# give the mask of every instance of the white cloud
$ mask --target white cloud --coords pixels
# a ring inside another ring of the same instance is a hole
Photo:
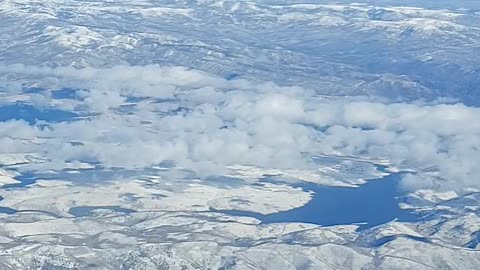
[[[77,89],[77,105],[87,106],[85,113],[97,113],[87,118],[65,123],[49,124],[49,128],[40,128],[21,121],[0,122],[0,151],[5,153],[20,152],[37,152],[51,160],[43,166],[61,167],[64,162],[74,160],[88,160],[97,161],[108,167],[142,168],[168,160],[203,174],[223,173],[226,166],[239,164],[273,168],[309,168],[313,166],[310,157],[317,154],[357,155],[375,158],[389,158],[395,166],[418,169],[435,167],[440,176],[462,186],[480,186],[478,182],[480,157],[479,151],[480,139],[480,109],[457,104],[453,105],[404,104],[400,103],[392,104],[344,99],[331,100],[319,98],[310,92],[297,87],[281,87],[271,83],[256,83],[243,80],[228,81],[199,71],[155,66],[137,67],[120,66],[109,69],[38,68],[18,65],[0,67],[0,71],[26,84],[40,81],[43,86],[52,90],[71,87]],[[133,103],[130,113],[122,113],[117,110],[130,97],[144,98]]]

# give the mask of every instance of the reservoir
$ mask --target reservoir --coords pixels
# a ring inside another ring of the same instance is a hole
[[[408,210],[400,209],[397,198],[403,195],[402,191],[398,187],[402,174],[397,173],[378,179],[370,180],[366,183],[357,187],[343,187],[323,186],[310,183],[302,183],[296,186],[305,190],[314,192],[312,200],[302,207],[282,212],[265,215],[246,211],[231,210],[218,212],[236,216],[245,216],[257,218],[264,224],[294,222],[318,224],[324,226],[355,224],[361,225],[358,230],[365,229],[389,222],[396,219],[401,222],[414,222],[420,220],[421,216]]]

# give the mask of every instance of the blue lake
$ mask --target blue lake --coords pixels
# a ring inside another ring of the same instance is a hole
[[[383,178],[374,180],[370,180],[366,183],[358,187],[339,187],[323,186],[307,183],[296,185],[302,189],[314,192],[312,200],[304,206],[287,211],[266,215],[245,211],[238,211],[234,210],[226,211],[216,211],[223,213],[236,216],[247,216],[257,218],[264,224],[275,223],[294,222],[311,223],[325,226],[355,224],[360,224],[359,230],[361,230],[376,226],[394,220],[406,222],[413,222],[421,220],[421,216],[410,211],[400,209],[398,203],[398,197],[403,195],[398,186],[402,174],[393,174]]]
[[[18,212],[14,209],[7,207],[0,207],[0,213],[10,214],[14,214]],[[4,200],[2,199],[4,198],[0,196],[0,201]]]
[[[405,222],[415,222],[421,220],[422,216],[411,211],[400,209],[398,204],[404,194],[398,187],[402,174],[398,173],[387,176],[380,179],[370,180],[358,187],[340,187],[324,186],[302,182],[292,185],[314,193],[312,200],[302,207],[297,208],[282,212],[266,215],[245,211],[232,210],[228,211],[213,211],[236,216],[247,216],[256,218],[264,224],[275,223],[295,222],[310,223],[326,226],[350,224],[360,224],[359,231],[394,220]],[[31,172],[25,172],[16,178],[20,183],[6,185],[2,188],[21,188],[33,184],[39,176],[42,179],[56,179],[60,177],[83,183],[84,179],[95,180],[115,178],[120,175],[138,175],[136,171],[121,170],[105,171],[94,169],[88,169],[79,174],[72,174],[62,171],[50,175],[44,174],[37,175]],[[127,214],[135,211],[117,206],[98,207],[94,206],[80,206],[70,209],[70,214],[78,217],[87,216],[96,209],[108,209]],[[232,186],[246,184],[239,180],[232,183],[232,179],[217,178],[219,179],[208,179],[208,183],[212,185],[223,185],[227,183]],[[279,180],[274,177],[267,177],[262,181],[278,183]],[[0,208],[0,212],[13,214],[15,210]],[[377,167],[381,172],[385,168]]]
[[[6,207],[0,207],[0,213],[10,214],[14,214],[18,212],[14,209]]]
[[[30,172],[24,172],[24,173],[18,176],[17,176],[13,178],[19,181],[18,183],[9,184],[5,184],[2,188],[3,189],[15,188],[19,188],[27,186],[35,183],[37,178],[34,173]]]
[[[19,102],[16,103],[0,106],[0,122],[11,120],[23,120],[33,125],[36,121],[40,120],[48,122],[61,122],[70,121],[77,117],[78,115],[72,112],[65,111],[54,109],[38,109],[31,105]]]

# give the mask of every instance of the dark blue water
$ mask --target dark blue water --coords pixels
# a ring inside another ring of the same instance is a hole
[[[466,245],[467,248],[476,249],[480,244],[480,231],[474,233],[470,236],[472,236],[472,240],[468,243]]]
[[[52,98],[57,99],[77,99],[76,91],[75,89],[71,89],[65,88],[67,89],[62,89],[54,91],[51,92]]]
[[[360,224],[359,230],[361,230],[379,225],[396,219],[405,222],[414,222],[420,220],[420,216],[412,212],[400,209],[398,205],[397,197],[403,195],[398,186],[402,174],[394,174],[381,179],[371,180],[357,188],[321,186],[309,183],[298,185],[305,190],[312,191],[315,193],[312,200],[305,206],[287,211],[266,215],[245,211],[218,211],[226,214],[238,216],[247,216],[257,218],[264,224],[273,223],[295,222],[310,223],[326,226],[352,224]]]
[[[87,168],[78,170],[76,169],[65,169],[58,171],[39,172],[31,171],[20,172],[22,173],[13,178],[20,182],[5,185],[0,188],[4,189],[23,188],[36,183],[37,179],[48,180],[53,180],[62,179],[80,185],[89,185],[101,182],[107,182],[113,180],[128,178],[136,176],[140,179],[145,176],[155,175],[159,172],[155,169],[141,169],[141,170],[117,168],[106,169],[102,167],[100,163],[91,161],[81,160],[95,167],[91,168]],[[81,173],[71,173],[72,171]],[[232,184],[230,186],[235,182],[231,180]],[[164,166],[166,163],[162,163]]]
[[[18,212],[14,209],[6,207],[0,207],[0,213],[10,214],[14,214]]]
[[[0,213],[10,214],[14,214],[18,212],[14,209],[7,207],[0,207]],[[2,199],[4,198],[0,196],[0,201],[4,200]]]
[[[16,176],[13,178],[21,182],[17,183],[9,184],[5,184],[3,187],[2,185],[2,189],[17,188],[21,188],[35,183],[37,178],[37,177],[34,173],[30,172],[25,172],[18,176]]]
[[[38,109],[31,105],[19,102],[18,103],[0,106],[0,122],[11,120],[23,120],[33,125],[36,121],[41,120],[49,122],[63,122],[70,121],[79,116],[72,112],[65,111],[54,109]]]
[[[233,73],[229,73],[231,74],[227,74],[225,77],[226,80],[232,80],[237,79],[240,75],[241,74]]]

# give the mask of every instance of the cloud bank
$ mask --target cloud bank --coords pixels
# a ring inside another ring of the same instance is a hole
[[[480,175],[480,109],[459,104],[416,104],[396,103],[390,104],[341,98],[328,98],[317,96],[311,91],[297,87],[282,87],[271,83],[223,79],[200,71],[177,67],[143,66],[119,66],[107,69],[43,68],[19,65],[0,66],[0,76],[7,101],[22,98],[38,107],[72,110],[82,116],[71,121],[56,123],[37,122],[33,126],[22,120],[0,121],[0,153],[36,153],[47,160],[43,163],[30,164],[27,168],[61,170],[66,162],[83,161],[99,163],[106,167],[145,168],[167,161],[204,175],[224,173],[228,165],[250,165],[269,168],[315,168],[311,157],[318,154],[359,156],[370,158],[387,158],[397,167],[433,172],[439,177],[459,187],[480,187],[478,179]],[[73,94],[67,98],[52,98],[59,89],[69,89]],[[29,87],[43,89],[34,93],[22,93]],[[23,87],[8,87],[14,83]]]

